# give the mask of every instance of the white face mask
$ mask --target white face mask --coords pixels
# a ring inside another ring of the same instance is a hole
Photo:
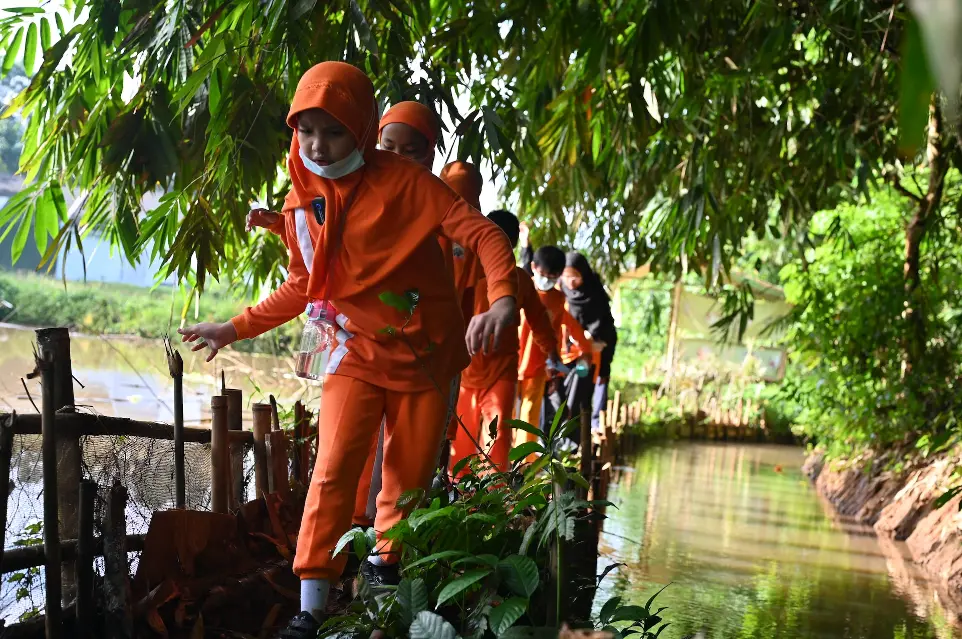
[[[533,277],[534,284],[540,291],[547,291],[553,289],[557,282],[557,278],[552,279],[540,274],[535,273]]]
[[[361,168],[365,164],[363,156],[356,147],[353,152],[343,159],[325,166],[319,165],[306,156],[303,149],[299,149],[299,156],[305,168],[316,175],[330,179],[337,179],[350,174]]]

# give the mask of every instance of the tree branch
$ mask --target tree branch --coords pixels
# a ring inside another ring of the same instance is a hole
[[[924,199],[922,196],[911,191],[901,183],[900,176],[895,173],[886,173],[886,178],[897,191],[913,200],[917,204],[923,203]]]

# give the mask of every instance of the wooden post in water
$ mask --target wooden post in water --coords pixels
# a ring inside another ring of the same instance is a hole
[[[96,482],[84,479],[79,486],[80,520],[80,531],[77,543],[77,550],[75,565],[77,579],[76,626],[80,636],[89,639],[95,639],[93,628],[96,607],[94,601],[94,572],[93,563],[95,554],[94,521],[95,500],[98,488]]]
[[[175,481],[175,507],[179,509],[186,509],[186,480],[184,434],[183,399],[183,361],[180,353],[172,348],[169,339],[165,339],[169,372],[173,380],[174,400],[174,451]]]
[[[229,463],[228,430],[228,414],[227,397],[220,395],[211,397],[211,412],[212,416],[211,437],[211,511],[217,513],[228,513],[228,483]]]
[[[45,563],[45,625],[46,639],[56,639],[62,635],[62,589],[60,532],[58,508],[57,445],[55,430],[55,402],[54,383],[55,371],[52,352],[49,348],[40,350],[40,358],[37,363],[41,373],[42,395],[42,428],[43,508],[44,515],[43,528],[43,540]]]
[[[63,429],[58,429],[56,436],[56,456],[54,465],[58,490],[59,532],[61,538],[77,538],[79,531],[79,485],[82,478],[82,452],[79,437]],[[44,328],[36,330],[37,342],[41,356],[48,352],[53,369],[51,382],[53,409],[54,413],[74,412],[75,400],[74,396],[69,333],[68,328]],[[74,566],[71,562],[61,566],[62,605],[66,606],[76,597]]]
[[[230,459],[229,470],[229,483],[230,509],[233,511],[238,509],[244,501],[244,454],[243,445],[239,442],[229,440],[229,455]],[[241,389],[225,388],[222,393],[227,397],[228,430],[233,431],[243,431],[243,393]]]
[[[592,472],[593,452],[593,446],[591,428],[591,415],[590,410],[583,409],[580,414],[580,452],[581,456],[580,465],[580,472],[583,477],[590,482]],[[578,496],[583,499],[587,498],[587,490],[582,487],[578,487]]]
[[[0,565],[2,565],[3,551],[5,544],[5,535],[10,482],[10,470],[12,454],[14,431],[14,423],[16,419],[16,412],[8,418],[0,419]]]
[[[253,451],[256,494],[254,498],[260,498],[270,492],[269,471],[266,440],[271,430],[271,405],[263,403],[255,403],[252,408],[253,416]]]
[[[127,490],[116,480],[108,493],[103,537],[104,551],[104,611],[106,638],[111,639],[131,639],[133,635],[133,628],[126,544],[126,518]]]

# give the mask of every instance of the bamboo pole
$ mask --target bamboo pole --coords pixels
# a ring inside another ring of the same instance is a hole
[[[115,417],[82,413],[57,413],[55,417],[59,431],[67,430],[80,436],[123,436],[165,440],[174,440],[174,426],[169,424],[146,422]],[[42,417],[31,414],[18,414],[15,421],[12,414],[0,412],[0,423],[5,422],[13,424],[14,435],[42,435]],[[211,444],[211,428],[202,427],[184,427],[184,442]],[[253,444],[253,435],[251,431],[229,431],[228,440],[247,445]]]
[[[229,485],[230,507],[232,511],[239,509],[244,500],[244,453],[243,446],[234,441],[228,441],[230,462],[229,467]],[[222,391],[227,398],[228,430],[232,432],[238,432],[243,431],[243,391],[239,389],[227,388]]]
[[[44,494],[43,499],[43,531],[45,566],[45,627],[46,639],[56,639],[62,635],[62,595],[59,512],[58,505],[57,440],[55,430],[55,404],[54,381],[55,373],[52,350],[42,349],[37,364],[41,373],[42,395],[42,449]]]
[[[269,479],[269,487],[271,493],[287,494],[290,489],[290,482],[288,466],[288,440],[285,431],[274,430],[267,436],[267,444],[268,460],[270,468]]]
[[[270,493],[269,471],[266,440],[271,430],[271,405],[262,403],[255,403],[252,408],[253,414],[253,433],[254,441],[253,448],[256,498]]]
[[[179,352],[171,347],[169,340],[165,339],[169,372],[173,380],[174,402],[174,455],[175,477],[175,507],[181,509],[186,508],[186,479],[184,433],[184,423],[183,410],[184,406],[183,393],[183,360]]]
[[[58,429],[55,436],[57,453],[55,463],[58,492],[59,534],[64,537],[77,538],[79,531],[79,484],[82,478],[82,453],[79,434],[51,422]],[[65,328],[44,328],[36,330],[37,342],[41,354],[48,352],[53,369],[51,377],[53,409],[54,413],[74,412],[75,401],[73,387],[69,331]],[[74,565],[65,563],[61,568],[62,606],[66,607],[76,597]]]
[[[13,450],[13,440],[14,432],[12,423],[16,418],[15,414],[12,420],[0,420],[0,564],[2,564],[4,555],[5,539],[10,482],[10,469]]]
[[[228,495],[229,451],[227,439],[228,427],[228,413],[227,398],[221,395],[211,397],[212,426],[211,431],[211,511],[217,513],[228,513]]]
[[[277,404],[275,397],[274,397],[272,393],[269,397],[269,402],[271,407],[272,425],[272,430],[276,431],[280,430],[279,418]]]
[[[43,544],[30,545],[7,550],[0,565],[0,574],[21,571],[33,567],[44,566],[46,561]],[[79,540],[73,539],[61,539],[61,560],[66,562],[77,561]],[[140,551],[144,550],[145,533],[136,535],[127,535],[126,546],[129,551]],[[95,537],[93,544],[93,557],[99,557],[103,555],[103,538]]]
[[[104,604],[105,632],[107,639],[131,639],[133,635],[133,625],[130,594],[129,573],[126,544],[126,506],[128,497],[127,490],[116,480],[108,493],[104,529]]]
[[[94,600],[94,572],[93,563],[95,554],[94,519],[95,500],[98,488],[96,482],[84,479],[79,486],[80,520],[80,535],[77,540],[76,549],[75,567],[77,578],[77,594],[76,607],[77,629],[82,637],[94,639],[93,623],[96,612]]]
[[[294,406],[293,448],[292,465],[292,475],[295,481],[303,483],[302,476],[303,471],[302,466],[302,457],[301,453],[303,436],[302,427],[304,417],[304,408],[301,402],[297,401]]]

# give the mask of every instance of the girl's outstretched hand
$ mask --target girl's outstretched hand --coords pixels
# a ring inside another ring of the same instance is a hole
[[[280,217],[278,213],[272,212],[266,209],[258,208],[250,211],[247,218],[246,230],[249,232],[255,227],[267,228],[277,223]]]
[[[231,322],[223,323],[202,323],[180,329],[177,332],[182,335],[182,341],[192,343],[200,339],[204,340],[193,345],[191,349],[194,353],[208,346],[211,352],[206,359],[208,363],[215,357],[220,349],[236,341],[237,337],[236,330]]]
[[[480,352],[486,354],[495,351],[499,348],[501,337],[505,330],[513,330],[517,325],[517,315],[516,298],[507,296],[499,299],[491,305],[489,310],[483,314],[472,317],[466,333],[466,344],[471,357]]]

